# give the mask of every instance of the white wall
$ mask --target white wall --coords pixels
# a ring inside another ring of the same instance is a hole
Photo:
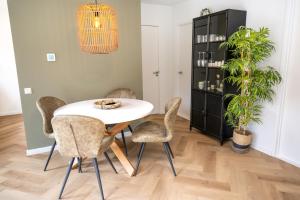
[[[277,96],[275,96],[273,103],[266,103],[262,115],[262,125],[253,124],[249,127],[254,133],[253,147],[270,155],[276,156],[286,160],[293,160],[296,164],[300,166],[300,158],[299,156],[300,148],[295,145],[300,143],[300,135],[296,128],[296,115],[299,110],[299,102],[297,106],[297,101],[300,98],[299,91],[296,99],[294,91],[299,90],[300,82],[295,78],[300,74],[299,65],[296,67],[296,58],[288,64],[286,60],[289,51],[287,51],[292,43],[295,45],[293,51],[295,55],[299,47],[299,33],[298,31],[297,41],[291,41],[287,43],[287,39],[291,37],[291,30],[292,26],[290,22],[291,11],[294,7],[292,4],[298,0],[250,0],[216,0],[212,1],[202,0],[188,0],[173,6],[173,30],[175,35],[178,35],[178,25],[192,22],[192,19],[200,15],[200,10],[207,7],[213,10],[213,12],[223,10],[229,8],[234,9],[247,10],[247,27],[257,28],[264,26],[269,28],[271,32],[270,38],[274,41],[276,47],[276,51],[265,63],[278,69],[283,76],[284,80],[289,80],[287,84],[287,95],[285,101],[285,81],[277,89]],[[284,128],[281,128],[282,114],[284,109],[285,117],[283,123]],[[288,143],[294,145],[294,147],[287,146]],[[279,144],[282,139],[281,147],[279,151]],[[286,74],[287,68],[289,68],[289,74]],[[175,50],[174,57],[178,57]],[[284,100],[286,106],[282,108]],[[177,66],[176,62],[172,65]],[[178,42],[174,41],[175,45]],[[178,93],[175,88],[175,93]],[[299,24],[297,28],[299,29]]]
[[[159,60],[160,78],[159,76],[160,84],[160,112],[163,113],[164,111],[164,106],[168,99],[173,96],[173,82],[172,71],[174,70],[172,64],[172,51],[171,47],[173,39],[172,28],[172,9],[170,6],[158,5],[142,3],[141,8],[141,24],[146,25],[159,26]]]
[[[19,92],[17,76],[15,60],[11,31],[8,11],[7,4],[7,0],[0,0],[0,116],[3,115],[17,114],[22,112],[21,109],[20,97]]]

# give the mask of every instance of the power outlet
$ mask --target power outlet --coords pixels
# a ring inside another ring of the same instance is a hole
[[[28,95],[32,94],[32,89],[30,88],[24,88],[24,94]]]
[[[47,61],[50,62],[55,62],[56,60],[56,58],[55,53],[48,53],[46,54],[47,58]]]

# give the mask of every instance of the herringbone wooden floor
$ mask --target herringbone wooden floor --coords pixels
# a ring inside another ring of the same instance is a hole
[[[175,179],[172,174],[166,157],[160,144],[150,144],[146,146],[138,175],[134,177],[129,177],[116,159],[112,159],[119,173],[115,174],[106,161],[102,159],[99,163],[103,184],[106,200],[142,200],[146,199],[157,200],[188,200],[192,199],[199,200],[215,199],[242,200],[250,199],[257,200],[300,200],[300,169],[252,149],[248,154],[240,155],[231,151],[229,143],[221,147],[217,141],[193,131],[188,132],[188,121],[179,118],[177,122],[176,135],[171,143],[175,156],[174,162],[178,175]],[[68,161],[56,152],[49,165],[49,171],[45,172],[42,171],[47,155],[45,154],[28,157],[25,156],[26,146],[23,125],[22,116],[0,117],[0,200],[44,200],[57,199]],[[84,174],[79,174],[76,169],[72,171],[63,196],[64,199],[83,199],[87,200],[100,199],[96,177],[90,161],[85,161],[84,166]],[[131,142],[129,159],[134,163],[137,151],[137,146]],[[156,116],[157,121],[162,117]]]

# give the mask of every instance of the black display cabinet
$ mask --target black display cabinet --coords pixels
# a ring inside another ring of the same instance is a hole
[[[226,48],[220,48],[220,44],[225,41],[241,26],[246,26],[246,11],[229,9],[193,19],[193,34],[192,57],[191,109],[190,124],[190,129],[195,128],[199,130],[203,133],[214,137],[218,139],[222,145],[225,139],[232,137],[232,128],[227,125],[224,117],[224,113],[228,104],[228,100],[224,96],[228,93],[236,93],[237,89],[223,79],[229,75],[220,68],[228,59],[232,58],[230,51]]]

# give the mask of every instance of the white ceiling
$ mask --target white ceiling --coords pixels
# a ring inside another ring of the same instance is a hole
[[[155,4],[168,5],[172,5],[180,2],[187,1],[185,0],[141,0],[142,3],[148,3]]]

